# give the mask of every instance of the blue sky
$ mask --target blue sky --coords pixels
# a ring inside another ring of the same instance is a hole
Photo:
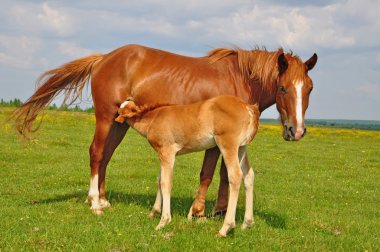
[[[36,79],[41,73],[74,59],[96,52],[105,53],[123,45],[131,43],[141,44],[191,56],[202,56],[214,47],[227,47],[234,45],[247,49],[257,46],[264,46],[269,50],[275,50],[280,46],[297,54],[305,61],[315,52],[319,55],[317,66],[309,73],[315,83],[306,117],[310,118],[341,119],[361,119],[380,120],[380,11],[380,0],[333,0],[311,1],[289,0],[282,1],[270,0],[227,0],[166,0],[156,1],[152,0],[104,1],[97,0],[35,1],[1,0],[0,19],[0,97],[6,100],[17,98],[25,100],[33,93]],[[277,118],[278,114],[274,106],[263,113],[264,118]],[[89,100],[83,104],[92,105]]]

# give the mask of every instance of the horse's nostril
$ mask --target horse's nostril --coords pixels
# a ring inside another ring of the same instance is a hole
[[[293,127],[291,127],[293,126],[289,127],[289,130],[292,137],[296,136],[295,135],[294,130],[293,132]]]
[[[304,128],[304,133],[303,131],[302,138],[305,134],[306,135],[307,130],[308,129]]]

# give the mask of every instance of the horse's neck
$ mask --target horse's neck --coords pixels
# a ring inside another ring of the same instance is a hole
[[[261,83],[257,81],[252,81],[251,84],[251,92],[250,104],[253,104],[258,103],[260,112],[261,113],[266,109],[276,103],[276,90],[263,88]]]

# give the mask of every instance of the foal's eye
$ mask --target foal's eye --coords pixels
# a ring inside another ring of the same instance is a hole
[[[279,89],[281,94],[285,94],[286,92],[286,88],[284,86],[280,86],[280,88]]]

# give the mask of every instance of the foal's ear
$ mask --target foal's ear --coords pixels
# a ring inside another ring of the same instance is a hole
[[[130,118],[136,115],[138,111],[138,109],[136,105],[133,101],[129,101],[128,103],[118,109],[118,114],[119,114],[117,118],[115,118],[115,121],[121,123],[122,123],[126,120],[124,119]]]
[[[318,57],[316,53],[314,53],[313,56],[304,63],[306,66],[308,70],[314,69],[312,68],[316,65],[318,58]]]
[[[278,57],[278,61],[277,59],[279,74],[285,73],[284,72],[287,70],[288,66],[288,62],[286,58],[285,57],[284,53],[281,53]]]

